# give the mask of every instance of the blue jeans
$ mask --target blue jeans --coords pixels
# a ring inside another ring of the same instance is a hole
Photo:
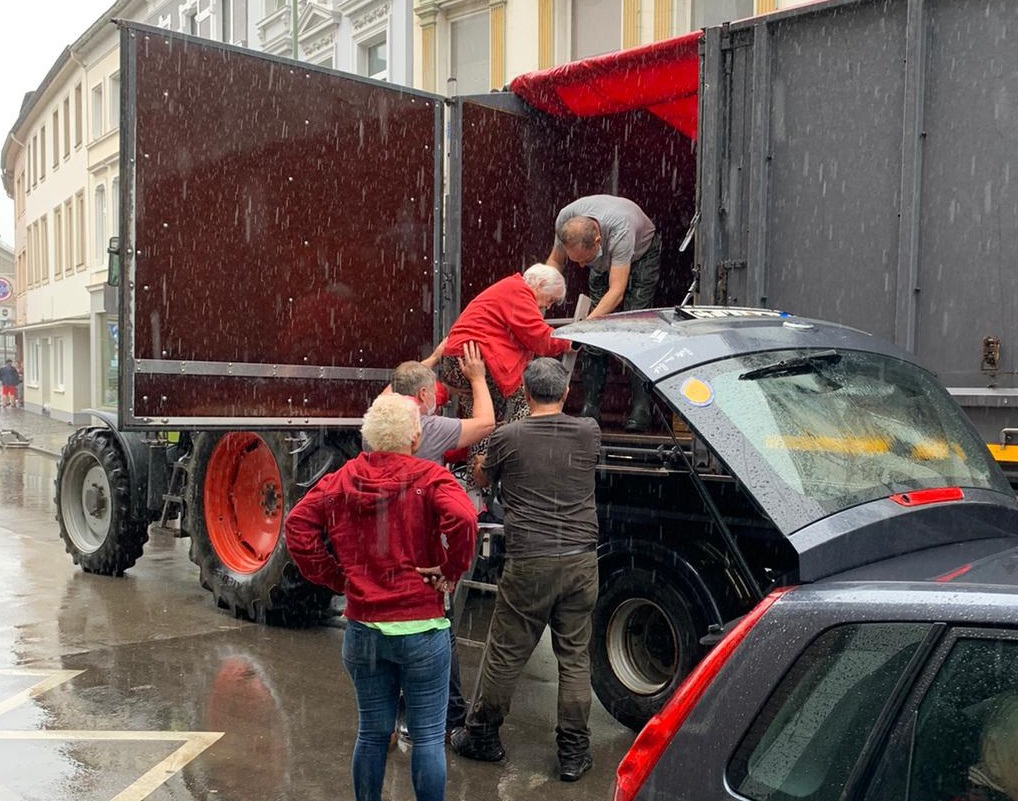
[[[411,765],[412,781],[417,801],[443,801],[446,781],[446,762],[444,744],[450,668],[450,639],[448,631],[441,629],[413,635],[389,636],[355,621],[349,621],[343,639],[343,661],[353,683],[356,694],[359,720],[352,769],[355,798],[359,801],[380,801],[390,738],[394,728],[398,701],[401,689],[405,697],[407,726],[412,743]]]

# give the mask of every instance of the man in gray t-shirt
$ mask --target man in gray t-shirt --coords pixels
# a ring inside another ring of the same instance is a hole
[[[422,431],[420,444],[414,455],[444,465],[444,454],[448,451],[468,447],[487,437],[495,428],[494,410],[486,379],[486,368],[477,343],[466,343],[463,356],[458,361],[461,370],[470,383],[473,396],[473,415],[466,419],[436,416],[436,377],[432,367],[441,356],[441,346],[425,360],[403,362],[395,368],[390,386],[391,391],[414,398],[420,406]]]
[[[588,269],[588,287],[593,307],[586,319],[595,319],[617,311],[652,308],[660,271],[661,243],[654,224],[636,203],[626,198],[603,194],[581,197],[563,208],[556,217],[555,241],[546,263],[563,270],[568,260]],[[600,419],[600,401],[607,375],[607,358],[603,352],[585,349],[581,364],[584,392],[584,405],[580,415]],[[645,431],[650,422],[650,399],[640,380],[634,375],[632,381],[632,405],[625,424],[626,431]]]
[[[480,669],[479,690],[463,731],[454,732],[449,743],[457,754],[472,759],[496,762],[505,756],[498,732],[509,709],[518,679],[545,629],[549,626],[559,674],[556,737],[561,780],[576,781],[591,767],[589,717],[592,699],[588,648],[598,587],[597,548],[598,534],[594,481],[600,446],[600,430],[595,420],[564,415],[562,411],[568,389],[568,373],[559,360],[540,357],[531,362],[523,374],[524,393],[531,413],[528,418],[506,424],[491,436],[487,453],[474,467],[478,484],[498,483],[505,514],[506,561],[499,583],[492,619]]]

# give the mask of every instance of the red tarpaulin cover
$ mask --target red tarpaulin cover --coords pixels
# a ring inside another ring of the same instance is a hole
[[[566,64],[546,70],[520,75],[510,83],[510,90],[536,108],[552,115],[589,117],[645,109],[695,141],[697,127],[698,45],[703,33],[696,31],[680,37]]]

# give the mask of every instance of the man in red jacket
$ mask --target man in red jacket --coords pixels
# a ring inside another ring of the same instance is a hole
[[[413,745],[411,767],[417,801],[440,801],[444,796],[446,769],[444,745],[450,662],[449,622],[444,613],[444,593],[451,591],[473,560],[478,519],[472,502],[447,469],[411,455],[420,442],[420,413],[416,401],[399,394],[384,394],[375,399],[363,420],[362,437],[369,450],[320,480],[288,514],[285,527],[286,544],[295,563],[304,578],[346,595],[347,628],[343,640],[343,660],[356,692],[359,717],[352,772],[356,801],[378,801],[401,689],[407,702],[407,724]]]

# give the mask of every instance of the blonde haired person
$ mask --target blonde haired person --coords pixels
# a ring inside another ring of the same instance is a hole
[[[363,418],[362,437],[369,450],[322,478],[288,514],[285,525],[286,543],[294,561],[304,578],[346,595],[347,628],[343,640],[342,659],[354,686],[358,708],[358,730],[352,761],[354,796],[357,801],[380,801],[390,739],[401,690],[406,700],[407,724],[412,741],[411,774],[417,801],[441,801],[444,797],[446,766],[444,747],[450,662],[449,622],[444,613],[444,596],[471,565],[477,529],[476,512],[464,490],[444,467],[413,456],[421,438],[420,409],[414,399],[391,393],[378,396]]]

